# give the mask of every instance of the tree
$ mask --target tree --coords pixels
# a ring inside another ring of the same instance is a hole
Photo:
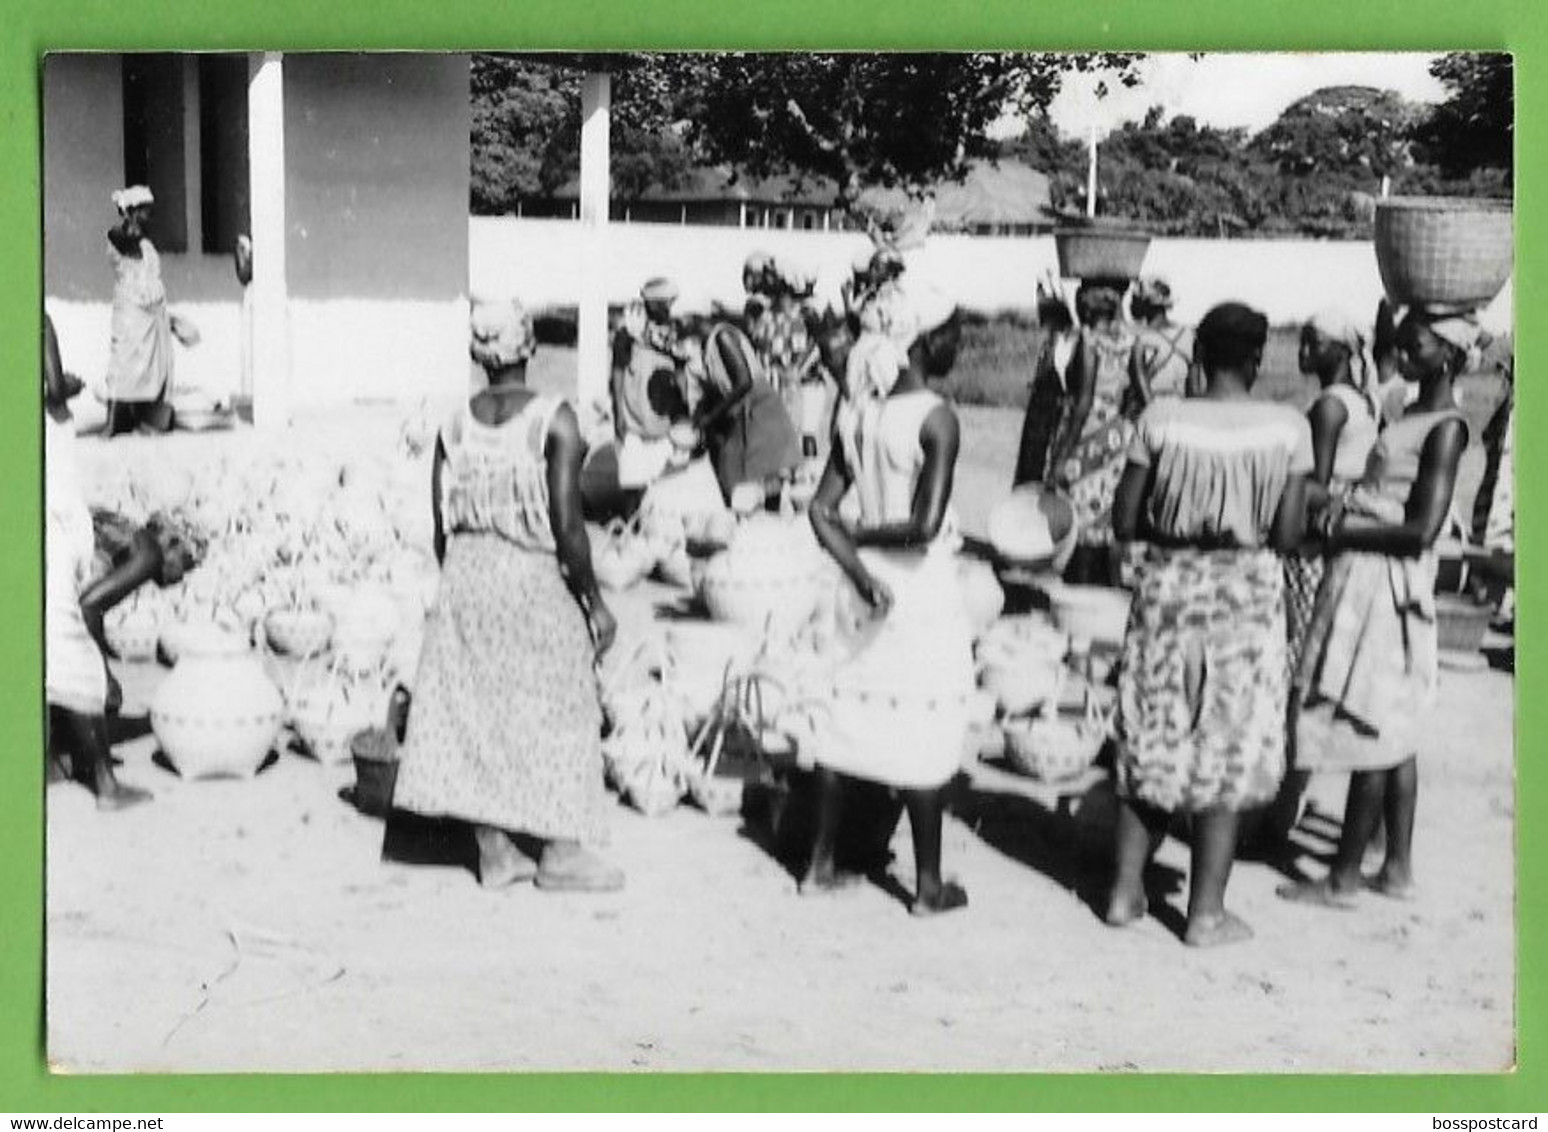
[[[853,207],[863,189],[872,186],[918,190],[947,177],[965,177],[972,159],[995,156],[999,146],[989,137],[990,127],[1008,113],[1030,118],[1045,112],[1068,72],[1110,71],[1118,83],[1135,85],[1140,56],[1134,53],[776,54],[638,56],[629,80],[652,102],[649,114],[669,113],[694,151],[708,163],[729,165],[756,177],[784,174],[835,182],[841,207]]]
[[[1436,165],[1447,177],[1467,179],[1484,170],[1501,175],[1507,187],[1513,179],[1513,59],[1509,54],[1464,52],[1444,55],[1431,64],[1430,73],[1444,84],[1450,95],[1414,131],[1415,142],[1429,163]]]
[[[471,94],[471,206],[477,215],[511,212],[520,201],[549,196],[577,176],[579,167],[580,71],[568,57],[476,54],[472,57]],[[675,188],[694,159],[656,94],[625,69],[620,78],[620,108],[613,131],[612,192],[621,199],[633,201],[652,188]],[[609,59],[616,67],[625,61]]]

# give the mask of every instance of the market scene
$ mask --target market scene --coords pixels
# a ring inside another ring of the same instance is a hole
[[[1502,1071],[1516,1058],[1511,60],[1503,55],[1269,57],[1259,92],[1246,56],[499,56],[495,55],[50,55],[43,70],[47,1054],[57,1071]]]

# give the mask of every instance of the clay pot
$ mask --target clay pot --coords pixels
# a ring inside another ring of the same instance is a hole
[[[176,665],[154,694],[150,714],[152,727],[165,755],[184,778],[245,777],[255,773],[274,746],[282,724],[284,707],[281,693],[267,675],[257,654],[239,637],[211,633],[190,634],[181,641]]]

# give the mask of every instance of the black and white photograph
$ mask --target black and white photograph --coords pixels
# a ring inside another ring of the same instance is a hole
[[[1516,1064],[1513,58],[1491,53],[253,53],[50,53],[42,61],[46,1057],[55,1073],[493,1072],[1504,1073]]]

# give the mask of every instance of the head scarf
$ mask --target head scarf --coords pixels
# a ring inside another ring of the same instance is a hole
[[[808,297],[815,287],[816,273],[806,264],[787,256],[782,256],[771,261],[769,265],[780,283],[789,291],[797,297]]]
[[[1139,281],[1136,285],[1133,297],[1134,302],[1159,310],[1170,310],[1173,305],[1171,288],[1166,281],[1158,277],[1149,277]]]
[[[1083,323],[1096,318],[1116,319],[1122,314],[1122,293],[1117,287],[1106,284],[1086,284],[1077,291],[1076,300],[1077,314]]]
[[[113,192],[111,198],[113,203],[121,215],[125,215],[133,208],[154,204],[154,197],[151,190],[146,185],[133,185]]]
[[[648,303],[672,303],[678,299],[680,292],[676,284],[670,279],[663,277],[657,277],[649,280],[642,287],[640,293],[642,300]]]
[[[1348,350],[1350,357],[1351,375],[1354,379],[1356,388],[1370,405],[1374,413],[1380,416],[1381,396],[1379,374],[1364,331],[1358,323],[1345,312],[1329,307],[1315,315],[1307,324],[1322,339],[1340,344]]]
[[[1479,353],[1482,328],[1476,312],[1471,310],[1429,309],[1417,312],[1428,329],[1435,335],[1463,352],[1467,359],[1466,368],[1476,367]]]
[[[530,358],[535,351],[536,344],[532,318],[517,300],[479,300],[473,304],[470,321],[471,340],[470,354],[474,361],[487,369],[516,365]]]

